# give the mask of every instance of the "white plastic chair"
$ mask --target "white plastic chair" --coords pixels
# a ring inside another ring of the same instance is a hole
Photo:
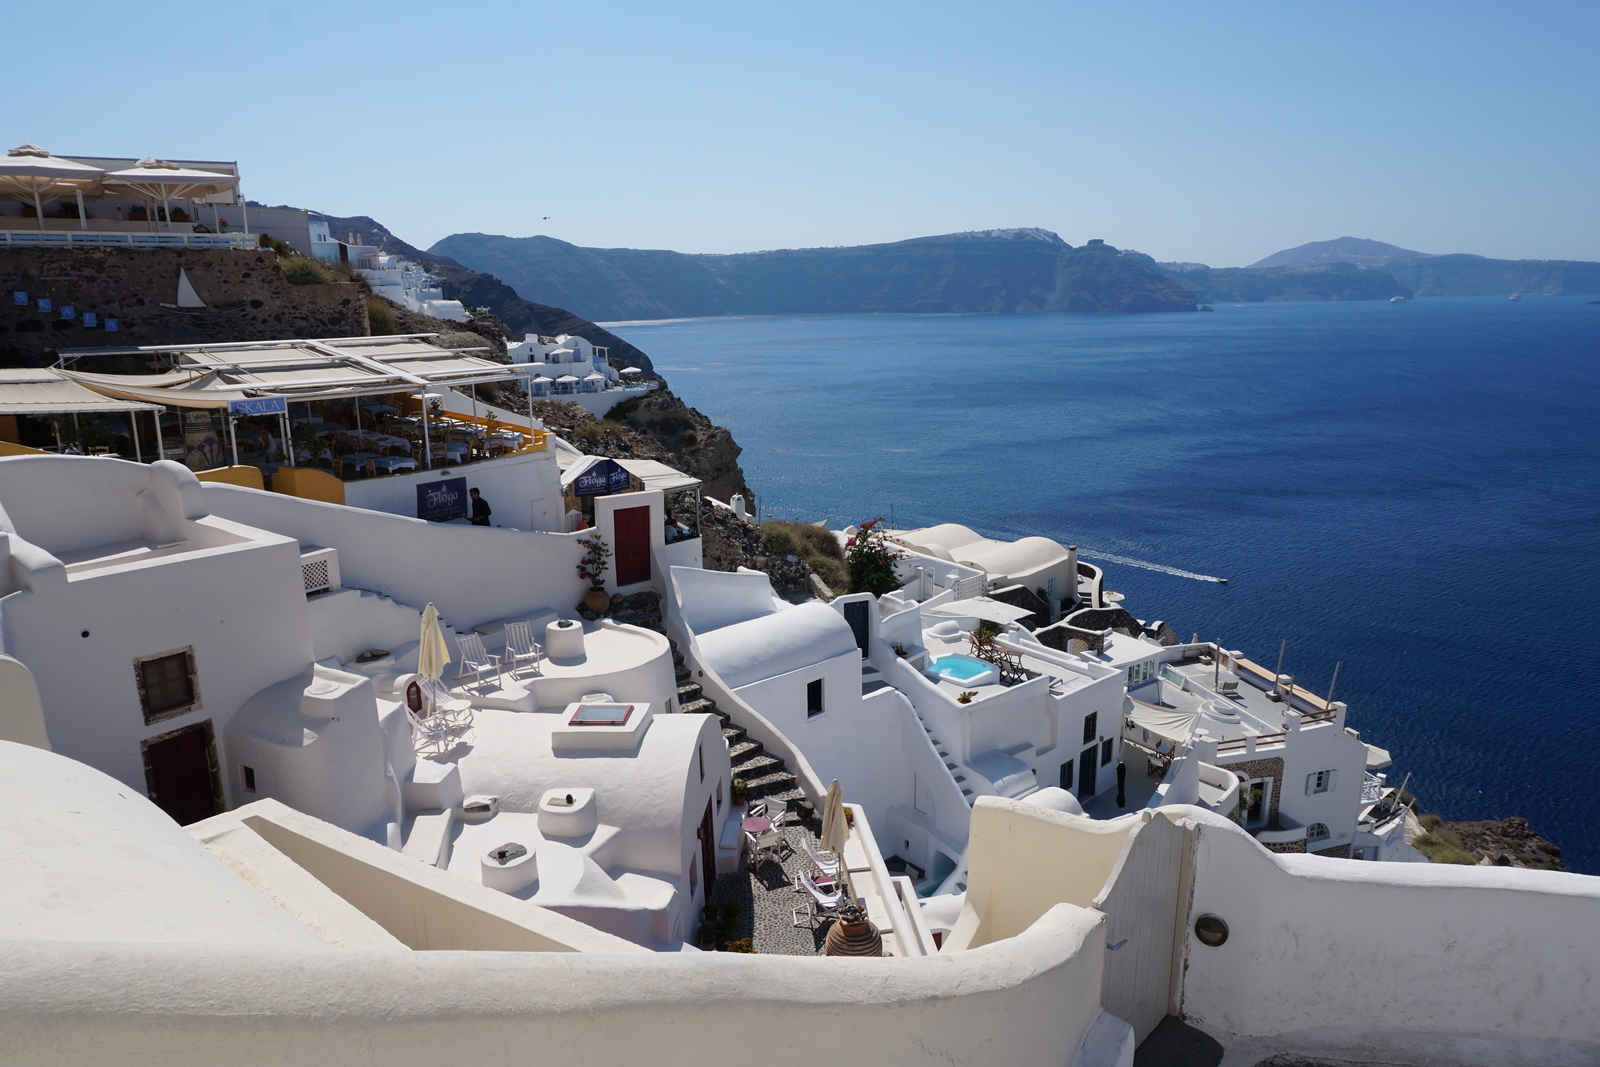
[[[449,728],[443,721],[422,719],[407,707],[406,712],[412,731],[414,746],[419,755],[433,754],[442,756],[449,741]]]
[[[793,910],[794,921],[792,925],[796,927],[811,926],[821,914],[835,912],[843,903],[843,887],[837,888],[831,892],[826,892],[819,888],[806,871],[802,871],[797,874],[796,882],[806,895],[804,903]],[[801,918],[803,911],[805,918]]]
[[[525,662],[533,666],[535,675],[539,673],[538,667],[541,655],[541,647],[532,637],[531,622],[527,621],[507,623],[505,630],[506,639],[505,654],[505,665],[514,677],[519,665]]]
[[[501,657],[486,653],[483,647],[481,635],[474,633],[458,635],[457,642],[461,657],[457,675],[457,682],[465,680],[469,674],[476,681],[481,681],[485,674],[492,672],[498,685],[501,681]]]
[[[842,864],[839,858],[833,852],[819,850],[813,845],[809,834],[802,834],[802,844],[809,860],[815,867],[818,872],[837,883],[842,870]]]

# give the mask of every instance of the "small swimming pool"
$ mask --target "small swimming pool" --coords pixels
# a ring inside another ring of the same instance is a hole
[[[950,681],[957,683],[978,685],[996,683],[999,679],[998,670],[993,665],[966,655],[955,654],[943,657],[934,661],[930,669],[934,673]]]

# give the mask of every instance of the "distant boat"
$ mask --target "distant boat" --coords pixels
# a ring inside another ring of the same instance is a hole
[[[1395,295],[1390,298],[1390,302],[1395,303],[1404,302],[1406,298],[1401,295]]]
[[[1512,301],[1520,301],[1520,294],[1515,293],[1510,295],[1509,300]]]

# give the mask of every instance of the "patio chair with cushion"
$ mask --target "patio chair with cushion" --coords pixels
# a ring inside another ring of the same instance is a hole
[[[535,674],[539,673],[538,667],[541,655],[541,646],[533,640],[530,620],[507,623],[505,630],[506,640],[504,662],[514,677],[520,664],[528,663],[533,666]]]
[[[836,912],[842,905],[844,898],[842,889],[836,888],[831,891],[825,891],[818,886],[805,871],[800,871],[796,878],[798,886],[806,894],[806,899],[802,905],[793,910],[793,927],[812,926],[816,919],[823,914]]]
[[[485,675],[492,672],[498,685],[501,680],[501,657],[486,653],[483,647],[481,635],[474,633],[457,636],[457,642],[461,657],[457,674],[457,681],[461,682],[469,676],[475,681],[481,682]]]

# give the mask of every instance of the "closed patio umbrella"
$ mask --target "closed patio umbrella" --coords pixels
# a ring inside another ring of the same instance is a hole
[[[821,839],[821,844],[824,849],[842,858],[848,835],[842,800],[842,790],[836,778],[830,786],[825,797]]]
[[[0,157],[0,191],[21,193],[20,199],[32,201],[35,207],[39,230],[43,232],[43,203],[64,199],[72,195],[94,191],[105,172],[99,168],[52,156],[49,152],[30,143],[25,143],[10,150],[5,157]]]
[[[439,613],[430,601],[423,613],[421,623],[421,633],[418,657],[418,673],[432,681],[440,681],[445,666],[452,660],[441,626]]]
[[[151,221],[156,220],[155,204],[165,204],[168,200],[198,198],[237,186],[238,178],[232,175],[182,168],[177,164],[147,157],[139,160],[135,167],[105,173],[103,188],[107,194],[120,194],[149,204]]]

